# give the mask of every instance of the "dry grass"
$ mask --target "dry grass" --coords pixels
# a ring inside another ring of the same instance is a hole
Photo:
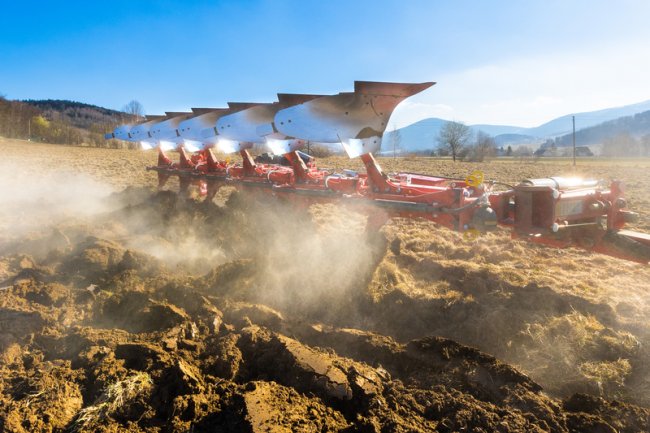
[[[581,373],[587,378],[596,381],[602,391],[603,384],[612,386],[611,385],[623,386],[625,382],[625,378],[631,373],[632,368],[628,359],[619,359],[615,361],[587,362],[582,363],[579,367]]]
[[[388,253],[380,262],[367,289],[376,304],[398,292],[418,302],[405,308],[389,306],[396,311],[390,318],[399,321],[394,324],[379,324],[379,332],[396,334],[398,338],[407,339],[430,334],[441,335],[479,348],[515,365],[557,396],[578,391],[601,393],[607,397],[629,399],[646,404],[650,402],[645,393],[650,382],[647,353],[643,348],[650,344],[650,325],[647,320],[650,309],[650,267],[576,249],[557,250],[510,239],[506,229],[470,240],[428,222],[395,219],[384,228],[388,241],[400,240],[400,254]]]
[[[30,170],[34,176],[41,178],[51,172],[67,172],[77,174],[88,175],[97,180],[108,184],[117,189],[122,189],[128,186],[136,186],[155,185],[155,173],[145,171],[145,166],[155,164],[157,159],[156,152],[145,152],[123,149],[114,149],[92,148],[34,143],[21,140],[11,140],[0,137],[0,154],[3,163],[20,167],[21,170]]]
[[[127,407],[135,400],[139,397],[148,394],[153,386],[153,381],[147,372],[138,372],[122,380],[109,385],[102,393],[93,405],[83,408],[79,413],[74,423],[73,431],[77,432],[86,430],[103,424],[108,418],[113,416],[118,413],[122,408]]]
[[[617,331],[605,326],[595,317],[575,311],[566,315],[554,317],[547,320],[528,324],[522,334],[517,351],[519,355],[517,361],[522,368],[534,377],[541,378],[548,385],[549,391],[562,393],[562,388],[591,390],[589,383],[602,395],[611,398],[624,397],[623,388],[632,371],[631,358],[637,358],[641,344],[634,335],[624,331]]]

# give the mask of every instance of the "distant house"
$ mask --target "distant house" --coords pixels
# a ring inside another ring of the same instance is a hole
[[[594,154],[590,149],[588,146],[577,146],[576,149],[576,156],[586,157],[590,157],[594,156]]]
[[[556,147],[541,147],[534,152],[534,156],[543,157],[541,156],[548,157],[555,157],[559,156],[559,152],[558,152]]]

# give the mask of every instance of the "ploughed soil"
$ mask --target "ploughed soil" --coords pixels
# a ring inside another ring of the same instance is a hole
[[[90,150],[0,143],[9,168],[27,158],[45,182],[33,182],[34,171],[20,170],[1,180],[12,188],[12,194],[1,193],[0,248],[0,428],[8,432],[131,432],[312,431],[565,432],[650,432],[650,270],[645,266],[572,249],[554,250],[511,240],[505,229],[471,239],[424,221],[394,219],[379,230],[366,230],[366,215],[333,204],[289,203],[265,193],[222,188],[216,199],[209,203],[152,188],[154,177],[135,172],[134,188],[122,185],[138,164],[120,165],[127,151]],[[119,181],[106,189],[107,168],[88,169],[69,155],[102,157]],[[60,178],[59,168],[73,165],[76,172]],[[650,227],[644,213],[636,227]],[[27,198],[14,192],[23,183]],[[637,204],[648,199],[631,193]],[[51,148],[48,158],[38,157]]]

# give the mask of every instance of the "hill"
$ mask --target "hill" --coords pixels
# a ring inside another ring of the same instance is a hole
[[[601,145],[603,155],[612,156],[650,156],[650,110],[630,116],[626,116],[611,120],[592,127],[582,129],[576,132],[576,146],[588,146]],[[572,134],[567,134],[557,138],[552,142],[556,147],[572,146]],[[552,143],[548,142],[546,146]]]
[[[618,107],[589,112],[577,113],[575,115],[577,128],[582,129],[597,125],[601,123],[627,116],[631,116],[635,114],[650,110],[650,100],[639,103]],[[549,138],[562,135],[567,134],[572,132],[572,115],[569,114],[550,121],[537,127],[525,129],[523,133],[541,138]]]
[[[524,144],[531,145],[538,145],[547,140],[570,133],[572,129],[572,116],[576,117],[576,125],[579,131],[599,125],[604,122],[616,121],[620,118],[631,116],[650,110],[650,100],[640,103],[594,111],[562,116],[545,123],[536,127],[528,128],[509,125],[493,125],[483,124],[469,125],[475,135],[479,130],[492,135],[499,146]],[[437,146],[436,139],[440,130],[447,120],[436,118],[428,118],[398,130],[401,138],[400,146],[404,152],[418,152],[432,150]],[[385,152],[391,145],[394,131],[384,133]],[[624,128],[623,123],[616,128]],[[609,125],[605,129],[613,127]]]
[[[426,151],[437,147],[436,140],[440,130],[447,121],[443,119],[435,118],[428,118],[415,123],[407,127],[398,129],[400,138],[399,148],[409,152],[418,151]],[[391,131],[384,133],[382,144],[382,150],[386,152],[392,151],[392,145],[395,132]]]
[[[97,125],[113,125],[124,121],[126,117],[125,113],[89,104],[74,101],[64,100],[48,100],[30,100],[22,101],[26,104],[38,108],[46,119],[51,120],[56,120],[68,123],[72,126],[84,129],[90,129]]]
[[[10,138],[18,138],[57,144],[87,145],[94,146],[106,146],[107,142],[103,138],[104,133],[111,131],[117,125],[125,122],[128,116],[124,113],[89,104],[66,100],[35,100],[19,101],[0,98],[0,135]]]

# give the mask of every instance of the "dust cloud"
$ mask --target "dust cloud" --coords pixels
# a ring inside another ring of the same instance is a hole
[[[117,192],[113,186],[99,181],[88,175],[64,169],[58,170],[41,168],[34,170],[30,165],[0,163],[0,253],[20,251],[34,255],[42,255],[60,246],[62,236],[67,244],[83,237],[92,236],[117,242],[124,246],[156,257],[173,269],[182,266],[187,266],[190,271],[207,270],[224,260],[223,252],[214,246],[199,225],[163,221],[160,215],[153,214],[145,202],[153,193],[147,189],[129,189]],[[35,250],[29,240],[38,239],[39,247]],[[46,245],[48,236],[55,238],[50,245]],[[50,236],[55,232],[60,236]]]
[[[65,170],[49,171],[26,164],[22,165],[4,163],[0,163],[0,238],[23,236],[27,232],[65,221],[91,216],[109,209],[105,199],[112,192],[112,188],[93,179],[89,176]]]
[[[340,315],[340,308],[349,306],[351,293],[360,292],[370,277],[377,258],[367,233],[365,216],[331,205],[300,205],[266,194],[240,193],[232,188],[223,188],[221,203],[196,201],[184,198],[170,191],[156,192],[146,188],[129,188],[119,191],[86,175],[70,171],[41,169],[34,173],[28,165],[0,164],[0,245],[4,244],[3,253],[23,252],[44,258],[53,248],[60,247],[60,236],[55,236],[49,245],[52,232],[61,233],[70,247],[90,236],[114,242],[122,248],[153,256],[165,264],[169,271],[187,275],[200,276],[232,261],[249,260],[252,265],[237,276],[231,294],[236,298],[266,304],[286,312],[325,316]],[[36,250],[28,239],[38,239],[40,243]]]
[[[307,209],[299,209],[287,203],[267,203],[256,201],[253,207],[249,224],[259,229],[247,240],[249,253],[254,258],[258,274],[255,300],[293,314],[303,314],[311,319],[338,320],[347,316],[348,324],[354,321],[355,312],[348,310],[353,299],[363,294],[377,259],[376,241],[381,241],[381,236],[373,241],[366,230],[366,216],[348,210],[343,207],[331,205],[313,205]]]

